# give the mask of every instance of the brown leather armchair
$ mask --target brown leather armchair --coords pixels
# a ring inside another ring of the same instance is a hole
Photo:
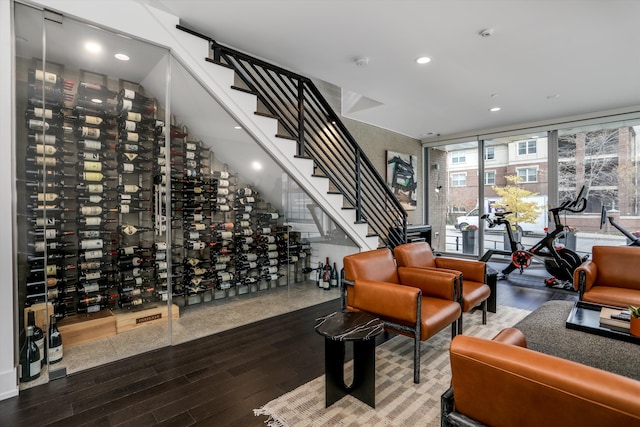
[[[458,294],[463,313],[467,312],[480,305],[482,310],[482,324],[486,324],[487,308],[487,300],[492,292],[486,282],[486,263],[479,261],[442,257],[435,257],[429,244],[425,242],[414,242],[401,245],[395,247],[394,252],[398,267],[410,267],[425,268],[454,273],[460,275]],[[462,317],[458,323],[458,333],[462,334],[463,324]]]
[[[592,251],[592,259],[584,262],[574,271],[574,287],[579,293],[580,300],[598,304],[625,308],[631,305],[640,306],[640,248],[623,246],[593,246]]]
[[[450,347],[450,358],[452,374],[452,387],[443,394],[441,400],[441,426],[569,426],[623,426],[640,425],[640,382],[612,373],[510,344],[518,344],[520,340],[511,330],[507,335],[502,335],[491,340],[461,335],[454,337]]]
[[[420,342],[428,339],[449,325],[452,325],[452,337],[456,335],[456,323],[462,313],[456,294],[458,275],[449,273],[428,271],[414,268],[397,268],[390,249],[377,249],[344,257],[344,266],[345,278],[343,285],[346,292],[346,308],[350,310],[360,310],[368,312],[383,320],[387,330],[414,338],[414,383],[420,383]]]

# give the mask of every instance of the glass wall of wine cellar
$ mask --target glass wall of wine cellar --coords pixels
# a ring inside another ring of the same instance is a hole
[[[16,123],[17,277],[21,387],[27,387],[131,355],[200,337],[241,324],[337,297],[340,260],[312,259],[312,244],[336,240],[343,246],[354,246],[320,211],[295,183],[225,111],[167,49],[16,2],[15,13],[16,51]]]

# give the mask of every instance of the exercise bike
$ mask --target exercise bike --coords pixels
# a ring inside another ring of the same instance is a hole
[[[600,226],[600,230],[605,225],[608,218],[610,224],[619,231],[626,237],[628,241],[627,246],[631,246],[640,247],[640,237],[630,232],[626,229],[617,223],[612,216],[607,217],[607,209],[603,206],[601,211]]]
[[[480,217],[488,222],[490,229],[500,225],[505,225],[511,249],[511,262],[500,274],[498,279],[506,279],[510,273],[517,269],[522,273],[525,268],[529,267],[534,258],[543,262],[546,270],[554,277],[545,280],[546,286],[573,290],[573,273],[580,264],[587,259],[588,255],[581,257],[575,252],[565,247],[556,245],[555,240],[566,231],[559,214],[564,211],[578,213],[586,210],[586,187],[583,186],[575,200],[566,201],[560,206],[549,210],[552,214],[555,228],[549,232],[538,242],[526,250],[523,245],[515,240],[510,222],[506,217],[512,212],[495,213],[493,218],[486,214]],[[487,261],[493,253],[499,253],[499,251],[489,251],[482,259]]]

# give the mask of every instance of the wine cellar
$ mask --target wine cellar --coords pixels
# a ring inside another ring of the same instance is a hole
[[[21,25],[20,39],[34,41],[17,46],[15,90],[16,116],[15,153],[16,231],[15,249],[20,388],[25,388],[124,357],[172,345],[338,297],[340,251],[316,249],[329,236],[349,248],[346,238],[289,176],[198,83],[166,49],[69,19],[65,20],[63,33],[55,16],[43,23],[50,40],[80,42],[78,49],[56,49],[54,55],[37,43],[40,11],[19,6],[16,11]],[[144,57],[131,67],[116,55],[100,66],[94,63],[91,42]]]

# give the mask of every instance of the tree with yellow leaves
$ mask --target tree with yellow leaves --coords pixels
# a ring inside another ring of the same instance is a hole
[[[512,213],[506,216],[514,229],[518,229],[518,223],[535,223],[539,215],[540,210],[537,202],[524,200],[528,197],[536,196],[540,193],[534,193],[519,186],[521,178],[516,175],[504,176],[510,184],[503,187],[492,186],[493,190],[503,199],[499,202],[494,203],[493,207],[499,209]]]

